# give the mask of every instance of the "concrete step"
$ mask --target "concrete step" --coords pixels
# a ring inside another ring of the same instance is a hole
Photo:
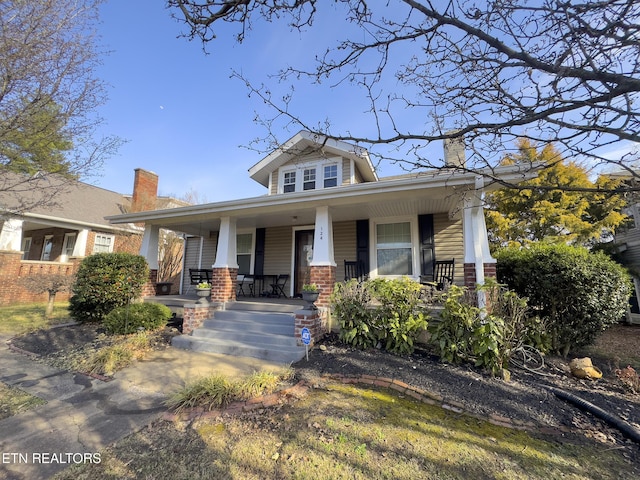
[[[267,298],[263,301],[246,301],[238,300],[227,305],[226,311],[252,311],[278,313],[292,313],[303,308],[306,303],[298,299],[293,299],[279,300],[276,302],[269,302]]]
[[[174,337],[171,344],[175,347],[196,351],[259,358],[272,362],[286,364],[295,362],[303,358],[305,354],[305,347],[280,346],[276,348],[269,348],[265,345],[256,345],[230,340],[224,340],[183,335]]]
[[[294,334],[294,318],[292,312],[282,313],[276,313],[270,311],[235,309],[216,311],[213,318],[204,321],[202,327],[196,329],[189,335],[178,336],[173,338],[172,345],[176,347],[190,350],[258,358],[279,363],[288,363],[300,360],[305,355],[305,349],[296,345]]]

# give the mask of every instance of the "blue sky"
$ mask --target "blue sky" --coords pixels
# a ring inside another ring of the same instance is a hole
[[[108,84],[108,102],[99,112],[106,122],[99,133],[116,135],[126,141],[117,154],[106,162],[101,177],[91,181],[98,186],[122,193],[131,193],[134,169],[140,167],[159,174],[159,194],[181,197],[189,191],[197,192],[199,201],[213,202],[266,194],[266,189],[249,178],[247,170],[264,156],[244,147],[256,138],[265,135],[265,129],[254,122],[256,114],[267,114],[268,110],[257,97],[249,97],[247,87],[240,80],[229,78],[233,70],[240,71],[255,84],[265,83],[279,94],[287,91],[286,86],[279,86],[268,76],[289,65],[312,68],[314,55],[345,33],[345,22],[336,22],[338,13],[330,5],[321,10],[313,28],[303,33],[291,32],[285,22],[269,24],[260,22],[241,45],[232,38],[238,27],[222,24],[217,28],[218,38],[208,45],[208,55],[203,52],[201,42],[178,37],[184,27],[172,18],[163,0],[107,0],[101,11],[101,45],[111,53],[103,58],[103,67],[96,74]],[[306,121],[321,122],[328,117],[337,132],[357,128],[359,134],[375,135],[370,116],[365,113],[364,90],[297,83],[294,98],[294,110],[301,113]],[[401,173],[400,168],[386,163],[380,166],[379,176]],[[395,119],[409,126],[425,120],[408,114]],[[428,152],[431,157],[442,158],[442,145],[435,143]],[[279,139],[283,141],[297,133],[295,129],[290,131],[278,130]],[[618,145],[610,157],[617,158],[629,149]]]
[[[303,35],[290,32],[284,23],[259,25],[242,45],[233,41],[231,28],[224,25],[219,37],[208,47],[209,55],[204,53],[200,42],[177,38],[183,27],[173,19],[161,0],[110,0],[101,8],[101,43],[111,53],[103,58],[103,68],[97,73],[108,85],[109,102],[99,111],[106,122],[100,132],[117,135],[127,141],[115,156],[106,162],[102,176],[91,182],[104,188],[123,193],[131,192],[134,169],[140,167],[159,174],[159,194],[182,197],[188,191],[198,192],[198,199],[211,202],[266,194],[266,189],[250,179],[247,170],[262,158],[261,154],[243,147],[255,138],[265,134],[264,128],[253,123],[256,112],[267,112],[259,98],[249,98],[246,86],[236,79],[229,78],[233,68],[259,83],[269,81],[268,75],[289,64],[311,63],[313,56],[310,46],[317,44],[317,35],[330,36],[333,22],[320,18],[313,29]],[[362,121],[362,108],[344,94],[327,86],[299,87],[296,92],[297,109],[314,113],[308,117],[320,121],[327,117],[348,128],[350,122]],[[399,172],[388,165],[382,168],[382,176]],[[281,132],[283,140],[297,132]]]

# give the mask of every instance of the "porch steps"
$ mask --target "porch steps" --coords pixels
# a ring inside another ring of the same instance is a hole
[[[278,306],[277,310],[286,310],[273,312],[274,305],[263,306],[268,307],[270,311],[260,310],[258,304],[252,304],[250,309],[242,309],[244,305],[235,305],[227,310],[215,312],[214,318],[206,320],[201,328],[196,329],[189,335],[183,335],[174,337],[171,344],[175,347],[197,351],[258,358],[277,363],[291,363],[300,360],[305,354],[305,349],[296,345],[294,334],[294,321],[292,308],[299,306]]]

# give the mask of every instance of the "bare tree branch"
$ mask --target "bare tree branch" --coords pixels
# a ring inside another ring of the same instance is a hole
[[[317,54],[315,69],[290,66],[279,71],[268,87],[240,73],[233,74],[247,85],[249,92],[270,107],[271,114],[256,119],[268,132],[253,145],[265,151],[282,142],[293,130],[302,129],[366,147],[381,159],[420,168],[445,168],[441,159],[425,153],[430,142],[463,136],[470,154],[466,169],[473,171],[495,167],[509,151],[514,151],[517,138],[525,138],[537,144],[553,143],[561,155],[594,169],[625,170],[637,175],[638,152],[610,159],[607,152],[619,149],[632,150],[640,141],[640,4],[634,0],[584,0],[577,2],[561,0],[451,0],[445,3],[427,0],[390,0],[386,2],[339,0],[328,5],[309,0],[262,0],[244,1],[168,0],[169,5],[190,30],[186,36],[201,39],[206,48],[214,37],[213,27],[225,23],[241,25],[240,41],[254,22],[286,20],[291,28],[305,32],[319,15],[331,8],[341,11],[333,19],[344,22],[344,38],[328,39]],[[295,94],[279,94],[279,84],[296,84],[304,81],[350,89],[366,101],[369,120],[337,132],[334,121],[314,118],[312,111],[297,109]]]

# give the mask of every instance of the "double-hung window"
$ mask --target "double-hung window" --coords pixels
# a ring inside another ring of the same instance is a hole
[[[338,185],[338,168],[337,164],[333,164],[329,165],[324,165],[324,188],[334,187]]]
[[[296,188],[296,171],[290,171],[288,172],[284,172],[283,185],[283,193],[295,192]]]
[[[303,190],[314,190],[316,187],[316,168],[308,168],[303,170]]]
[[[66,256],[67,258],[72,256],[74,249],[76,241],[76,233],[66,233],[64,239],[62,254]]]
[[[236,235],[237,262],[239,267],[238,270],[238,274],[247,275],[251,274],[251,268],[253,249],[253,233],[242,233]]]
[[[398,223],[381,223],[376,225],[375,238],[375,242],[377,262],[377,271],[378,275],[413,275],[413,269],[412,244],[411,226],[411,222],[400,222]]]
[[[111,235],[99,234],[95,234],[95,240],[94,244],[93,253],[108,253],[113,251],[113,241],[114,237]]]

